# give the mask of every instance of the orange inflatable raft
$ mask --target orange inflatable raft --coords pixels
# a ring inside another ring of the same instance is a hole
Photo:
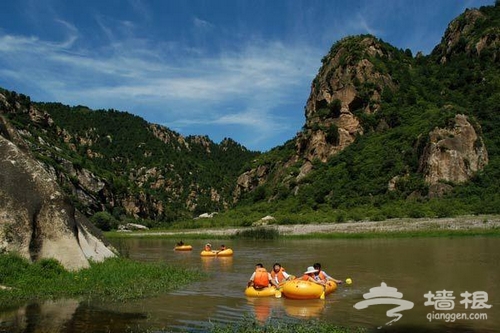
[[[319,299],[324,291],[325,295],[327,295],[333,292],[337,289],[337,284],[333,281],[328,281],[324,289],[322,285],[321,285],[308,281],[298,279],[288,281],[282,286],[281,291],[283,295],[287,298],[294,299]]]

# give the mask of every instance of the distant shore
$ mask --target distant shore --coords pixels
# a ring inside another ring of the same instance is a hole
[[[500,236],[500,216],[496,215],[480,215],[476,216],[463,216],[451,218],[440,218],[430,219],[426,218],[418,219],[394,219],[382,221],[369,221],[334,223],[308,224],[280,225],[272,224],[263,227],[275,228],[282,236],[303,236],[319,234],[334,234],[349,237],[353,235],[386,234],[418,234],[435,233],[452,234],[455,232],[458,234],[476,233],[493,234],[497,232]],[[252,227],[230,227],[226,228],[208,228],[173,230],[161,230],[139,231],[127,233],[120,233],[125,237],[158,236],[175,236],[179,235],[196,237],[198,235],[229,237],[236,235],[240,231],[247,230]]]

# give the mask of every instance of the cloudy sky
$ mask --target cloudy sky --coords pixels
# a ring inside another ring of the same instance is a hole
[[[216,143],[228,136],[252,150],[266,151],[294,137],[304,124],[304,108],[312,82],[321,64],[321,59],[336,41],[350,35],[371,34],[399,48],[428,54],[440,40],[449,22],[468,8],[495,4],[493,0],[233,0],[13,0],[0,2],[0,87],[28,95],[35,101],[59,102],[70,105],[86,105],[93,109],[115,109],[139,115],[150,122],[164,125],[184,135],[207,135]]]

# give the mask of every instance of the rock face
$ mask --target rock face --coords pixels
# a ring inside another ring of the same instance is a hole
[[[465,115],[455,115],[453,127],[449,128],[437,128],[429,134],[429,142],[425,149],[420,161],[420,170],[423,174],[426,182],[431,185],[443,182],[462,183],[470,179],[471,176],[488,164],[488,154],[483,141]]]
[[[466,52],[469,56],[480,56],[485,50],[489,53],[494,61],[500,60],[500,27],[494,22],[485,34],[478,34],[481,30],[476,28],[480,24],[487,25],[492,18],[477,9],[471,9],[466,11],[463,15],[457,18],[450,23],[443,37],[441,42],[433,51],[434,54],[439,56],[439,61],[443,64],[448,62],[454,54]]]
[[[350,49],[354,43],[338,43],[323,60],[323,64],[312,84],[310,96],[307,101],[305,113],[306,119],[305,130],[298,134],[296,140],[297,154],[308,161],[318,159],[324,162],[331,156],[341,151],[354,142],[356,135],[363,134],[363,129],[354,113],[356,111],[372,114],[379,110],[380,92],[386,89],[394,90],[396,86],[389,74],[383,74],[377,70],[374,64],[367,57],[390,58],[391,55],[376,38],[369,36],[355,38],[356,49],[362,49],[365,55],[360,57]],[[369,85],[371,89],[366,89]]]
[[[22,256],[33,261],[44,258],[53,258],[57,260],[68,269],[74,270],[89,267],[89,259],[100,261],[115,255],[111,246],[105,244],[98,236],[90,224],[83,216],[78,214],[55,180],[50,175],[28,152],[23,151],[10,140],[0,135],[0,203],[0,252],[17,252]],[[4,136],[9,131],[3,131]]]
[[[290,190],[294,190],[292,184],[299,181],[305,177],[313,170],[313,161],[317,160],[324,162],[353,143],[358,135],[363,135],[364,130],[356,114],[373,114],[380,110],[381,92],[385,90],[395,91],[397,87],[390,74],[380,72],[368,58],[373,57],[380,59],[392,59],[394,50],[372,36],[360,36],[345,39],[334,46],[323,60],[323,64],[311,85],[311,91],[305,107],[305,113],[306,121],[302,131],[298,133],[295,139],[295,153],[289,160],[270,165],[261,165],[240,175],[234,194],[235,202],[244,192],[250,192],[260,185],[284,177]],[[285,175],[280,170],[299,163],[299,172],[292,175]]]

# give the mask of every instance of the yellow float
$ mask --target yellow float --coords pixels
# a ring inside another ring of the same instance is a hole
[[[298,279],[294,279],[296,280],[287,281],[281,289],[282,294],[286,297],[292,299],[318,299],[323,295],[321,294],[327,295],[333,292],[337,289],[337,284],[333,281],[328,281],[324,289],[322,285],[321,285],[308,281]]]
[[[208,251],[204,250],[202,250],[200,255],[204,257],[212,257],[216,256],[220,257],[231,256],[233,255],[233,250],[229,248],[221,251],[213,250]]]
[[[273,286],[260,289],[256,289],[252,286],[248,287],[247,287],[245,291],[245,295],[251,297],[264,297],[275,296],[277,291],[277,289]]]
[[[175,246],[174,249],[176,251],[191,251],[193,249],[191,245],[178,245],[180,246]]]

